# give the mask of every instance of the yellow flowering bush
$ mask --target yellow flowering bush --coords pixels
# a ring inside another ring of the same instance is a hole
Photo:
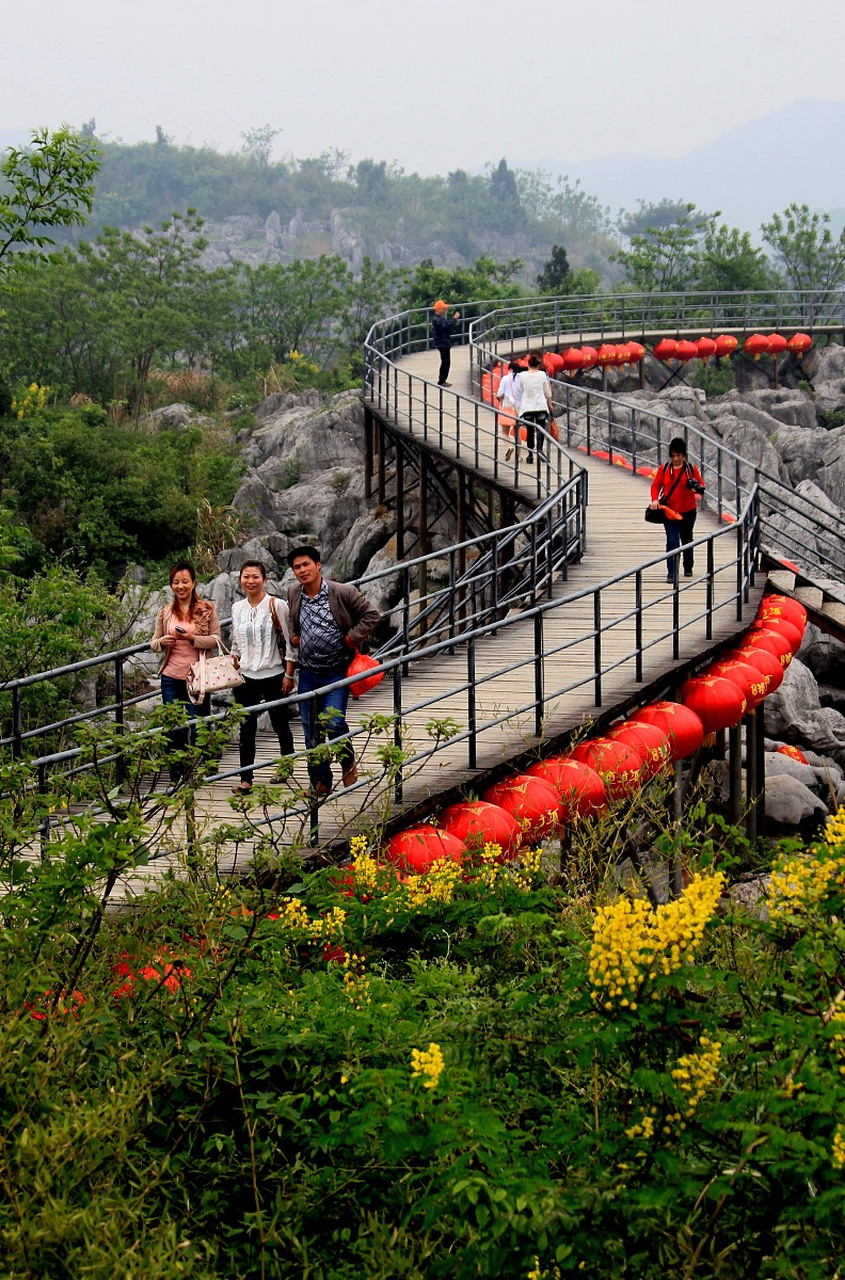
[[[680,1058],[677,1067],[671,1071],[672,1078],[685,1098],[687,1117],[692,1114],[702,1099],[715,1083],[719,1070],[722,1046],[720,1042],[712,1040],[706,1035],[701,1035],[698,1052],[684,1055]]]
[[[51,388],[46,385],[40,385],[36,382],[32,382],[28,387],[22,399],[13,398],[12,403],[12,409],[20,420],[31,416],[45,408]]]
[[[616,1002],[623,1008],[635,1010],[641,989],[647,981],[653,981],[660,975],[669,976],[686,964],[692,963],[708,922],[712,919],[726,882],[723,872],[696,875],[679,899],[654,909],[643,899],[622,898],[598,911],[594,922],[589,961],[589,975],[594,999],[610,1012]]]
[[[445,1064],[440,1047],[436,1042],[430,1042],[427,1050],[412,1049],[411,1056],[412,1079],[422,1079],[423,1087],[427,1089],[436,1089]]]
[[[833,1139],[831,1155],[831,1161],[833,1168],[838,1170],[845,1169],[845,1129],[841,1126],[837,1126]]]
[[[769,918],[773,925],[792,924],[804,924],[834,889],[845,887],[845,855],[832,855],[829,851],[833,845],[825,843],[804,853],[785,855],[775,862],[770,878],[768,893],[768,906]]]

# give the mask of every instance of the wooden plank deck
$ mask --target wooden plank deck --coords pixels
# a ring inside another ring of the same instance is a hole
[[[680,619],[692,623],[681,632],[679,658],[673,658],[671,637],[674,591],[667,585],[662,528],[645,524],[642,513],[650,495],[648,480],[578,453],[571,456],[590,476],[586,551],[580,563],[570,566],[568,581],[556,583],[543,619],[543,664],[544,718],[541,739],[534,735],[535,644],[532,620],[512,621],[476,644],[475,667],[476,721],[491,726],[479,736],[476,766],[470,770],[464,737],[448,742],[423,769],[408,768],[401,807],[388,794],[377,752],[381,739],[370,739],[359,758],[361,780],[355,788],[333,794],[319,809],[319,844],[334,845],[365,824],[408,810],[433,806],[439,794],[477,788],[490,771],[590,721],[596,715],[593,594],[581,594],[632,567],[654,560],[643,572],[643,685],[637,686],[634,665],[634,579],[603,589],[602,716],[634,698],[639,687],[674,676],[701,653],[740,634],[753,618],[762,590],[762,574],[739,622],[732,602],[721,607],[735,588],[735,534],[706,510],[700,512],[695,535],[725,531],[715,542],[715,611],[712,639],[705,632],[706,577],[681,578],[678,603]],[[454,655],[443,654],[414,665],[403,683],[403,743],[413,753],[430,741],[425,725],[432,720],[454,719],[463,734],[467,727],[467,649],[460,645]],[[238,817],[238,804],[229,793],[234,777],[197,792],[197,819],[200,845],[209,829]],[[307,843],[309,816],[304,810],[284,818],[282,802],[255,816],[277,831],[284,824],[283,842],[302,847]],[[358,703],[350,699],[350,724],[353,730],[371,715],[390,716],[393,710],[392,682],[388,679]],[[432,351],[402,360],[402,371],[434,381],[439,357]],[[452,360],[452,390],[469,395],[468,351],[457,347]],[[481,473],[495,472],[495,414],[481,414],[488,461],[478,466]],[[160,859],[144,875],[127,880],[123,892],[130,897],[166,868],[170,859]],[[225,850],[224,871],[246,866],[252,853],[249,843]],[[443,453],[454,448],[454,416],[449,414],[447,395],[442,413]],[[257,761],[271,760],[276,747],[273,734],[258,733]],[[222,759],[221,770],[237,770],[237,749],[233,743]],[[305,789],[308,777],[301,761],[296,766],[295,785]],[[518,489],[526,499],[535,497],[532,484]],[[704,575],[704,556],[698,554],[696,574]],[[301,747],[301,730],[294,724],[295,744]],[[257,780],[273,771],[269,768],[257,771]]]

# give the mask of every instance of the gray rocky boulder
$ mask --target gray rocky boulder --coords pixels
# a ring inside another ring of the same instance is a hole
[[[765,816],[768,824],[773,824],[779,830],[800,831],[805,835],[812,835],[829,814],[825,803],[807,787],[794,777],[785,774],[767,779],[765,798]]]
[[[763,705],[765,731],[767,735],[800,745],[805,745],[832,757],[840,766],[845,765],[845,716],[830,708],[823,708],[820,702],[817,683],[811,671],[798,659],[793,659],[778,690],[768,696]]]

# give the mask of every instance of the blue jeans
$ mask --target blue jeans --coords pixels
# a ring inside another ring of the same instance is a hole
[[[314,698],[299,703],[306,749],[312,750],[325,742],[330,742],[349,733],[346,715],[349,693],[349,686],[328,691]],[[327,672],[316,672],[300,666],[298,690],[300,694],[310,693],[346,677],[348,667]],[[326,760],[318,763],[309,761],[308,770],[312,785],[331,786],[332,777],[330,761]],[[354,762],[354,753],[351,743],[347,741],[340,745],[337,756],[342,772],[346,772]]]
[[[163,674],[160,676],[162,701],[165,706],[177,703],[185,705],[191,720],[210,714],[210,696],[206,696],[202,704],[196,705],[189,699],[186,681]],[[195,741],[195,729],[191,727],[171,731],[168,735],[171,750],[184,750]],[[174,762],[170,767],[170,781],[176,783],[182,781],[186,771],[183,765]]]
[[[694,510],[682,515],[681,520],[667,520],[665,525],[666,539],[666,549],[668,558],[667,575],[671,578],[678,578],[678,551],[681,546],[691,542],[694,536],[693,531],[698,511]],[[683,565],[685,571],[691,573],[694,565],[694,551],[692,547],[685,547],[683,554]]]

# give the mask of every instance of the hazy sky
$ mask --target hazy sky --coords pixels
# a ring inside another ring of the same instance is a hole
[[[280,130],[273,157],[314,155],[332,148],[399,163],[408,171],[443,173],[461,166],[470,170],[505,156],[513,167],[531,167],[545,160],[575,161],[616,152],[678,157],[729,129],[806,97],[845,100],[845,2],[839,0],[705,0],[704,5],[623,0],[531,0],[523,5],[497,0],[282,0],[31,0],[6,6],[2,23],[3,69],[0,79],[0,129],[6,131],[96,120],[98,135],[130,142],[154,139],[156,124],[179,143],[237,151],[245,131],[268,124]]]

